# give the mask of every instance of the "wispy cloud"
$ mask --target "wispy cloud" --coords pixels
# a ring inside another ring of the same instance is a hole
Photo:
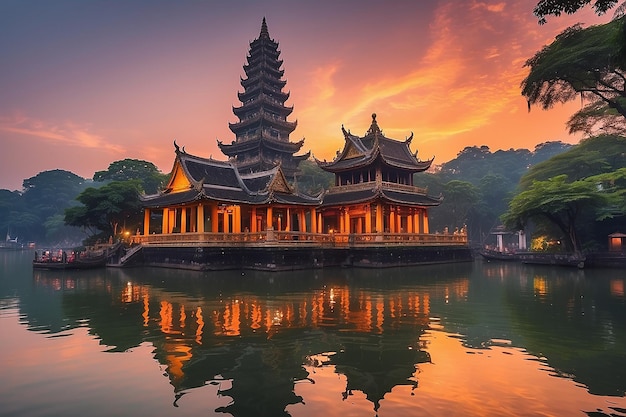
[[[69,121],[59,123],[55,123],[31,118],[19,113],[8,116],[0,117],[0,131],[21,135],[31,140],[43,140],[65,146],[69,146],[81,148],[100,149],[115,154],[123,154],[126,150],[122,145],[108,141],[103,136],[90,132],[90,126]]]

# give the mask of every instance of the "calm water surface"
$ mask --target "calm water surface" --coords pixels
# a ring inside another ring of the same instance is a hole
[[[274,273],[243,271],[204,273],[145,268],[84,271],[32,271],[30,252],[0,252],[0,348],[3,374],[0,380],[0,416],[294,416],[626,416],[626,270],[578,270],[499,263],[476,263],[379,270],[336,269]]]

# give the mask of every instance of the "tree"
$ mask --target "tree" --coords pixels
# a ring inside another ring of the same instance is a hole
[[[591,179],[567,182],[567,175],[560,175],[545,181],[536,181],[526,190],[515,196],[509,205],[509,209],[502,217],[503,221],[507,227],[516,230],[524,229],[528,222],[532,220],[542,229],[546,229],[548,225],[556,226],[561,233],[567,250],[578,253],[581,248],[578,230],[578,222],[585,211],[592,213],[611,205],[610,196],[599,188],[597,182]],[[603,219],[606,214],[598,214],[597,219]]]
[[[141,203],[139,197],[140,185],[138,179],[129,181],[115,181],[98,188],[91,187],[82,192],[76,199],[83,205],[70,208],[65,211],[65,222],[69,225],[80,227],[93,236],[98,231],[103,232],[104,236],[116,236],[121,225],[125,225],[127,229],[137,227],[141,221]]]
[[[547,15],[559,16],[563,13],[572,14],[588,4],[592,3],[592,0],[540,0],[532,12],[539,18],[539,24],[545,24]],[[593,7],[597,15],[601,15],[617,5],[618,0],[595,0],[593,3]],[[622,3],[619,7],[616,13],[622,13],[626,3]]]
[[[47,223],[50,218],[56,215],[62,215],[65,209],[76,204],[75,198],[86,186],[85,179],[69,171],[57,169],[41,172],[33,177],[24,180],[21,196],[10,218],[12,225],[11,229],[20,234],[21,238],[40,242],[48,242],[48,237],[52,235],[46,226],[52,226],[53,222]]]
[[[626,166],[626,138],[613,135],[603,135],[585,139],[570,149],[530,168],[528,172],[520,180],[520,189],[524,190],[529,188],[534,181],[544,181],[561,174],[565,174],[569,182],[604,173],[611,172]]]
[[[591,130],[593,126],[607,117],[612,119],[612,125],[617,120],[623,123],[626,116],[626,43],[626,17],[622,17],[606,24],[594,26],[584,29],[579,24],[569,28],[556,37],[555,41],[538,52],[533,57],[526,61],[525,66],[530,68],[529,74],[521,83],[522,95],[526,97],[530,109],[531,105],[538,104],[544,109],[551,108],[554,104],[568,102],[580,96],[590,102],[570,120],[570,129]]]
[[[167,175],[161,173],[153,163],[141,160],[133,159],[125,159],[111,163],[107,170],[95,172],[93,179],[97,182],[115,181],[140,180],[142,189],[148,194],[154,194],[163,186],[168,177]]]
[[[443,194],[444,199],[441,204],[437,209],[438,216],[446,220],[446,227],[453,228],[461,228],[467,225],[470,211],[476,206],[480,200],[480,193],[477,187],[466,181],[452,180],[445,184]]]

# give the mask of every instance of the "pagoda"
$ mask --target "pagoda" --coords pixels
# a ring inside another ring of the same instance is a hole
[[[385,137],[376,120],[376,114],[372,114],[371,126],[363,137],[356,136],[342,128],[345,142],[343,150],[337,153],[336,158],[330,162],[316,160],[318,167],[335,174],[335,185],[328,190],[317,213],[321,218],[318,224],[324,227],[323,231],[345,234],[362,234],[385,233],[397,236],[399,234],[429,234],[428,209],[440,205],[441,197],[428,196],[426,189],[413,186],[413,174],[427,170],[431,165],[433,159],[422,161],[417,158],[417,153],[410,150],[413,134],[401,141]]]
[[[279,163],[285,176],[291,180],[297,175],[299,163],[309,157],[310,152],[302,155],[294,155],[303,145],[304,139],[297,142],[289,142],[289,136],[296,128],[297,122],[288,121],[287,117],[292,113],[294,107],[285,105],[290,93],[282,91],[287,82],[283,78],[284,72],[281,68],[283,61],[279,59],[280,53],[277,42],[270,38],[265,18],[263,18],[259,37],[251,42],[247,62],[243,67],[246,76],[240,80],[244,92],[237,92],[241,106],[232,108],[239,121],[235,123],[229,123],[229,128],[235,135],[235,140],[229,144],[225,144],[218,140],[218,145],[220,149],[238,169],[240,173],[251,173],[271,169]]]

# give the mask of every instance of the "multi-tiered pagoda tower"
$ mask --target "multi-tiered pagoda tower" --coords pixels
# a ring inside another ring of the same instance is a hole
[[[277,42],[270,38],[265,18],[263,18],[260,34],[258,38],[251,42],[247,63],[243,67],[246,77],[240,81],[244,91],[238,93],[238,98],[241,103],[240,107],[233,107],[233,111],[240,121],[228,125],[237,138],[230,144],[217,143],[221,150],[238,169],[242,174],[268,170],[279,164],[286,177],[292,180],[297,173],[299,162],[309,157],[310,153],[302,155],[294,155],[303,145],[304,139],[294,143],[289,141],[289,136],[296,128],[298,122],[287,121],[287,117],[293,112],[293,106],[286,106],[285,103],[290,94],[282,91],[287,82],[282,79],[285,71],[281,68],[283,61],[279,59],[280,53]]]

